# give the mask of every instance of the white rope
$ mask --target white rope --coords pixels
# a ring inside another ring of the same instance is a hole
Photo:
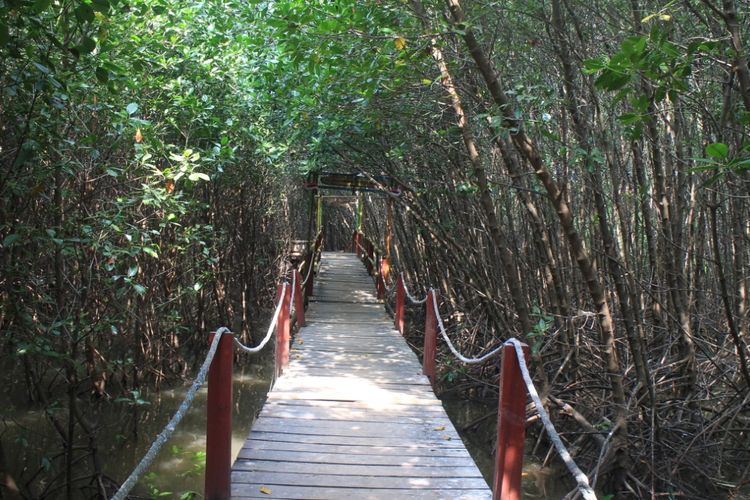
[[[216,331],[212,342],[203,364],[181,404],[171,419],[156,438],[147,452],[137,466],[115,494],[111,500],[124,500],[135,485],[148,468],[165,443],[169,440],[176,427],[180,422],[191,405],[195,395],[199,388],[203,385],[209,368],[216,352],[221,337],[226,333],[232,333],[227,327],[221,327]]]
[[[254,347],[248,347],[241,343],[236,337],[234,338],[235,344],[238,347],[245,353],[256,353],[263,349],[270,339],[278,321],[278,320],[286,292],[287,283],[283,283],[280,297],[272,320],[265,337],[261,342],[261,343]]]
[[[476,358],[468,358],[462,355],[456,348],[449,338],[446,331],[441,317],[439,313],[438,306],[435,293],[431,293],[432,289],[428,292],[427,298],[432,295],[434,311],[439,329],[443,338],[447,344],[449,348],[456,358],[465,363],[470,364],[479,364],[494,356],[502,350],[502,345],[480,357]]]
[[[312,258],[310,260],[310,265],[307,270],[307,274],[304,280],[302,281],[301,286],[303,289],[307,284],[310,278],[312,271],[315,267],[316,258],[320,253],[322,249],[322,245],[319,246],[317,243],[319,237],[321,233],[318,233],[314,241],[313,248]]]
[[[308,269],[307,270],[307,274],[301,285],[303,287],[307,286],[307,284],[309,280],[313,270],[315,266],[315,257],[317,252],[314,252],[310,260],[310,264]]]
[[[548,415],[536,390],[525,362],[525,358],[521,344],[517,339],[513,338],[506,341],[506,344],[512,344],[515,348],[516,354],[523,377],[529,393],[535,405],[549,437],[569,471],[574,477],[577,483],[578,489],[585,500],[597,500],[596,494],[589,484],[588,478],[577,465],[571,456],[554,427]]]
[[[292,278],[290,304],[290,316],[292,312],[296,311],[295,302],[296,282],[296,278],[297,272],[293,270],[292,274]]]
[[[423,299],[419,300],[412,296],[407,287],[403,275],[403,273],[400,273],[401,278],[406,297],[410,300],[411,303],[415,305],[420,305],[426,302],[426,301],[429,296],[429,292]]]

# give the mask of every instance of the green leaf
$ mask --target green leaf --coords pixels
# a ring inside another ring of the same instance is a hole
[[[188,177],[189,180],[194,182],[200,180],[209,181],[210,179],[208,175],[204,173],[194,172],[195,173],[191,173]]]
[[[85,4],[80,4],[74,11],[75,16],[79,22],[84,23],[92,22],[95,18],[95,13],[93,9],[89,5]]]
[[[35,14],[39,14],[45,11],[51,4],[51,0],[35,0],[32,7],[32,10]]]
[[[635,36],[633,37],[629,37],[622,42],[622,52],[628,56],[632,58],[635,56],[640,56],[643,52],[646,47],[647,42],[647,38],[642,36]]]
[[[109,78],[109,73],[106,69],[102,67],[98,67],[95,71],[95,74],[97,79],[100,83],[105,84],[108,82]]]
[[[630,75],[607,68],[600,75],[595,82],[596,86],[612,91],[618,90],[624,87],[630,80]]]
[[[727,145],[723,143],[713,143],[706,146],[705,151],[707,156],[717,159],[723,159],[727,158],[729,149]]]
[[[85,37],[81,42],[79,46],[82,53],[89,53],[93,52],[96,47],[96,43],[93,39],[89,37]]]
[[[630,125],[639,122],[641,119],[641,115],[637,113],[624,113],[617,118],[622,124],[626,125]]]
[[[105,13],[107,13],[110,5],[108,0],[92,0],[91,4],[92,4],[94,10],[98,12]]]
[[[584,62],[584,67],[583,72],[586,74],[593,74],[598,72],[602,70],[607,67],[608,60],[605,58],[598,58],[594,59],[589,59]]]
[[[51,71],[50,70],[47,66],[41,64],[36,62],[32,62],[32,63],[37,69],[46,75],[49,75]]]
[[[4,238],[2,246],[6,248],[10,247],[11,246],[17,241],[21,238],[18,234],[10,234]]]
[[[10,38],[9,30],[7,24],[3,23],[0,23],[0,46],[4,46],[5,45],[9,42]]]
[[[126,110],[130,116],[136,113],[138,109],[139,108],[137,103],[133,102],[132,102],[127,105]]]
[[[133,284],[133,287],[138,294],[142,296],[143,295],[146,293],[146,287],[140,284]]]
[[[144,247],[143,246],[142,251],[148,255],[154,258],[158,258],[158,252],[152,247]]]

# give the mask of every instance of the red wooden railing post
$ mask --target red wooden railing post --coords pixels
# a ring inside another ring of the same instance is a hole
[[[520,369],[514,345],[505,343],[502,353],[500,381],[500,397],[498,407],[497,436],[495,475],[493,485],[493,500],[521,500],[521,482],[524,450],[527,390]],[[524,358],[528,358],[528,347],[523,344]]]
[[[436,382],[435,377],[436,342],[437,336],[437,311],[435,311],[433,297],[437,298],[437,292],[430,288],[425,306],[426,313],[425,322],[423,358],[423,374],[427,376],[434,388]]]
[[[359,256],[358,245],[357,246],[358,240],[358,231],[354,230],[352,237],[352,253],[358,254],[356,255]]]
[[[385,282],[384,270],[387,265],[383,263],[386,261],[384,257],[379,257],[376,263],[376,282],[377,296],[378,300],[384,300],[386,291]]]
[[[405,298],[405,289],[402,276],[398,276],[396,288],[396,299],[394,319],[394,324],[397,330],[403,335],[404,331],[404,320]]]
[[[301,275],[297,269],[293,271],[294,275],[295,287],[294,293],[295,299],[295,308],[297,323],[299,327],[303,327],[306,325],[305,320],[305,316],[304,299],[302,287],[302,279]]]
[[[233,350],[233,333],[224,333],[221,338],[214,358],[211,364],[208,375],[206,458],[205,479],[205,499],[210,500],[229,500],[231,495],[231,446],[232,442]],[[213,341],[215,333],[211,332],[209,342]]]
[[[290,323],[290,310],[291,288],[290,286],[279,285],[277,292],[277,300],[283,300],[276,328],[276,375],[280,376],[289,360],[289,349],[290,331],[291,327]],[[286,291],[281,298],[282,290]]]
[[[386,255],[381,258],[380,273],[383,279],[383,282],[386,283],[390,280],[391,266],[391,258]]]

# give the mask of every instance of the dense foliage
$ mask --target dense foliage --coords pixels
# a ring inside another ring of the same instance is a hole
[[[453,335],[467,352],[479,352],[512,335],[532,345],[537,376],[552,407],[560,407],[559,426],[569,429],[580,463],[606,494],[637,497],[673,494],[693,498],[741,495],[750,480],[748,329],[750,325],[748,191],[750,93],[748,5],[730,0],[547,2],[336,1],[2,0],[0,4],[0,347],[8,369],[26,379],[29,399],[43,408],[61,437],[53,468],[67,472],[43,480],[36,469],[16,481],[30,497],[71,496],[93,477],[96,493],[112,488],[93,458],[88,476],[70,472],[82,454],[72,428],[97,429],[75,408],[93,392],[106,404],[108,393],[187,373],[191,354],[204,348],[204,331],[224,322],[244,331],[283,268],[277,260],[289,238],[307,236],[309,203],[300,187],[302,174],[317,169],[393,175],[408,188],[395,203],[395,264],[413,284],[439,286]],[[387,198],[369,197],[364,232],[383,238]],[[326,224],[330,242],[346,243],[353,213],[336,209]],[[471,372],[446,363],[443,374],[482,386],[496,382],[491,367]]]

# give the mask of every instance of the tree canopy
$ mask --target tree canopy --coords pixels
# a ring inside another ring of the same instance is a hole
[[[363,231],[381,241],[389,202],[396,205],[393,265],[417,286],[439,286],[457,342],[477,352],[513,335],[532,345],[536,374],[549,400],[569,416],[558,420],[586,436],[577,441],[585,471],[600,475],[601,491],[622,497],[679,494],[692,498],[739,495],[747,491],[750,294],[750,236],[747,171],[750,164],[750,75],[747,44],[750,19],[746,4],[732,0],[629,1],[287,0],[0,0],[0,349],[8,371],[27,382],[27,399],[48,409],[50,423],[62,432],[55,466],[68,472],[46,483],[32,472],[20,482],[29,497],[75,496],[76,427],[94,437],[96,425],[75,409],[93,397],[105,405],[110,395],[187,375],[209,329],[225,323],[247,338],[270,302],[272,282],[285,274],[292,239],[308,238],[312,207],[301,181],[309,171],[334,170],[395,177],[405,188],[400,198],[368,197]],[[326,228],[328,244],[342,248],[354,229],[352,208],[331,207]],[[492,370],[473,371],[444,365],[444,378],[495,383]],[[111,486],[94,459],[89,465],[103,497]]]

